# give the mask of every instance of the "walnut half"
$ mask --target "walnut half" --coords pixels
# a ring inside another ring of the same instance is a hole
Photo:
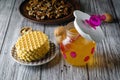
[[[28,2],[28,6],[27,4],[26,9],[28,13],[28,15],[33,17],[37,19],[37,20],[52,19],[56,19],[64,17],[68,15],[70,11],[71,7],[72,6],[67,5],[69,4],[67,3],[63,0],[57,0],[59,1],[53,0],[31,0]]]

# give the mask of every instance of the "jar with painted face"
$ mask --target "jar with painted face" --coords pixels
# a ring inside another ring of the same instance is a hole
[[[65,26],[66,31],[66,35],[67,34],[65,39],[60,43],[60,46],[61,52],[65,60],[70,64],[76,66],[83,66],[87,64],[87,63],[91,63],[93,58],[96,47],[96,44],[101,41],[104,37],[104,34],[102,30],[99,25],[101,24],[101,19],[100,17],[95,15],[91,16],[90,16],[87,14],[80,11],[75,11],[74,14],[75,18],[74,22],[72,22],[70,23]]]

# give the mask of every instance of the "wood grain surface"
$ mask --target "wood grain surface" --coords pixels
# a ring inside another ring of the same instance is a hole
[[[24,66],[17,63],[12,60],[10,56],[10,52],[12,47],[13,46],[20,35],[19,33],[21,28],[25,26],[30,26],[34,29],[42,31],[46,33],[51,41],[55,42],[54,34],[53,32],[56,27],[67,24],[49,25],[45,25],[36,23],[29,21],[20,15],[19,11],[18,9],[20,5],[24,0],[0,0],[0,80],[120,80],[120,0],[77,0],[77,1],[80,6],[80,10],[81,10],[89,14],[102,14],[107,12],[108,13],[112,14],[115,20],[111,23],[102,23],[101,27],[105,34],[105,38],[102,42],[98,43],[97,44],[95,55],[93,59],[92,65],[87,65],[84,67],[76,67],[72,66],[65,62],[59,51],[59,52],[55,59],[48,63],[44,65],[35,67]]]

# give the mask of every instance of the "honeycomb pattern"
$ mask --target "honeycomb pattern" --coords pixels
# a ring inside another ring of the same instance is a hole
[[[48,36],[42,32],[38,31],[32,31],[30,32],[29,32],[20,37],[17,41],[15,46],[16,48],[17,54],[19,58],[25,61],[29,61],[28,62],[32,61],[37,60],[44,57],[44,55],[48,52],[50,47],[49,44]]]

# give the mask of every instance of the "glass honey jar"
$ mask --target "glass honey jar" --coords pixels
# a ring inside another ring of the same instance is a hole
[[[66,34],[67,34],[65,39],[60,43],[60,48],[63,56],[66,61],[71,64],[75,66],[83,66],[87,63],[89,63],[89,62],[92,58],[93,57],[96,45],[96,43],[94,41],[85,39],[85,38],[81,36],[75,28],[73,24],[74,23],[69,23],[66,27]]]
[[[87,14],[80,11],[75,11],[74,14],[75,18],[74,22],[72,22],[66,25],[65,27],[66,33],[66,37],[65,39],[61,41],[60,45],[60,49],[63,56],[66,61],[70,64],[76,66],[84,66],[88,63],[89,64],[93,58],[96,47],[96,43],[101,41],[104,37],[104,34],[99,25],[100,25],[100,21],[101,21],[98,17],[94,16],[91,17]]]

